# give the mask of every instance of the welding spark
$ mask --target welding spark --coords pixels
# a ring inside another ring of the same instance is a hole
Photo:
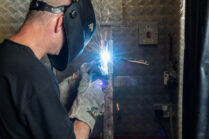
[[[117,111],[120,111],[120,107],[118,103],[116,103],[116,107]]]

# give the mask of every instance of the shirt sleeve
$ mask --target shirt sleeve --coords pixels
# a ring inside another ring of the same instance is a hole
[[[44,88],[44,90],[41,86],[40,89],[34,88],[32,86],[32,95],[27,101],[23,110],[27,124],[32,135],[34,139],[74,139],[75,137],[73,130],[73,122],[69,119],[68,115],[60,101],[58,95],[59,91],[56,85],[48,85],[50,86]]]

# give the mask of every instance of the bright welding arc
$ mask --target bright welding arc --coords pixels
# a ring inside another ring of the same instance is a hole
[[[108,64],[111,58],[111,57],[108,51],[108,47],[106,47],[106,48],[102,50],[100,55],[101,59],[101,68],[104,73],[104,74],[108,74]]]

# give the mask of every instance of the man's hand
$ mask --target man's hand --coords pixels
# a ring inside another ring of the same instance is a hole
[[[86,63],[82,65],[80,70],[81,74],[81,79],[78,90],[78,95],[75,101],[74,102],[70,112],[70,118],[75,119],[77,119],[85,123],[90,127],[91,131],[93,130],[95,123],[96,120],[98,116],[103,114],[104,110],[104,94],[102,88],[103,90],[103,81],[99,79],[92,81],[90,79],[90,74],[92,73],[89,73],[90,69],[96,64],[93,62],[89,63]]]
[[[79,73],[77,72],[78,73],[74,73],[73,75],[66,78],[60,83],[59,82],[60,94],[60,99],[61,103],[65,106],[66,109],[69,113],[69,110],[71,107],[77,92],[76,92],[78,87],[79,81]]]
[[[82,64],[80,70],[81,74],[87,73],[95,66],[100,62],[98,61],[91,61],[90,63],[86,63]]]
[[[65,106],[66,109],[69,113],[69,109],[70,109],[77,94],[78,84],[79,86],[80,77],[82,74],[87,73],[97,64],[99,63],[95,61],[93,61],[89,63],[84,63],[79,70],[75,73],[73,73],[73,75],[66,78],[61,82],[59,83],[60,95],[60,99],[61,103]]]

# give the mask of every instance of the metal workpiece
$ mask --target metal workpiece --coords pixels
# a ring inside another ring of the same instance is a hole
[[[131,60],[126,60],[129,62],[133,63],[140,64],[148,66],[150,65],[148,61],[142,60],[138,60],[135,59]]]
[[[132,63],[144,65],[149,66],[150,64],[148,61],[139,59],[125,58],[115,58],[115,60],[119,60],[126,61]]]
[[[106,139],[114,139],[114,125],[113,118],[114,120],[113,109],[113,82],[112,78],[113,70],[113,62],[112,58],[114,54],[113,52],[113,48],[112,31],[112,27],[110,26],[102,26],[100,27],[101,45],[101,52],[104,48],[106,49],[106,53],[108,53],[110,57],[109,58],[109,62],[108,60],[106,64],[107,68],[107,73],[109,76],[108,84],[108,88],[104,91],[105,95],[105,108],[103,124],[103,138]],[[107,56],[103,58],[107,58]]]

